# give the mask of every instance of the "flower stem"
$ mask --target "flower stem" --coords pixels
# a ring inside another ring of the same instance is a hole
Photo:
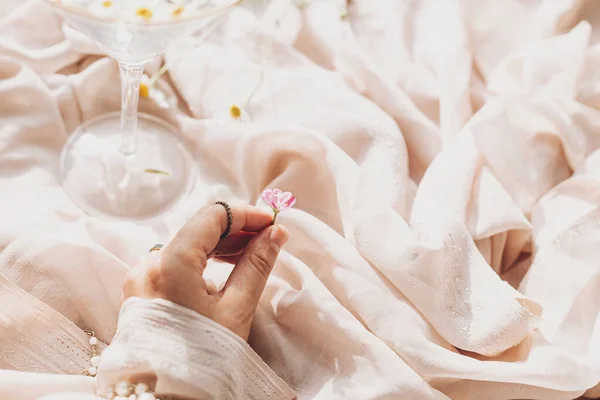
[[[262,84],[264,79],[267,67],[268,61],[269,60],[265,61],[261,70],[261,72],[258,83],[257,84],[247,99],[244,108],[247,110],[249,110],[250,103],[255,94],[258,90]]]
[[[271,225],[274,225],[278,214],[279,213],[278,211],[274,211],[274,213]]]

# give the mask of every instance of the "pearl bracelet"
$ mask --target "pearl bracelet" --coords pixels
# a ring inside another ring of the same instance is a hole
[[[115,400],[160,400],[149,388],[147,384],[143,383],[132,384],[126,381],[122,381],[109,390],[111,391],[106,395],[99,393],[96,395],[105,398]],[[91,345],[92,355],[90,362],[91,366],[82,373],[87,376],[95,377],[98,371],[98,367],[100,359],[98,352],[98,347],[99,341],[92,330],[85,330],[84,331],[89,337],[89,344]]]
[[[89,343],[92,349],[92,356],[90,360],[91,366],[86,369],[83,373],[84,375],[93,377],[96,376],[99,363],[100,359],[98,352],[98,344],[99,342],[93,331],[87,330],[83,330],[89,337]]]
[[[144,383],[138,383],[134,385],[126,381],[121,381],[113,388],[111,390],[108,395],[104,395],[98,394],[103,397],[114,400],[160,400],[154,393],[150,391],[148,385]]]

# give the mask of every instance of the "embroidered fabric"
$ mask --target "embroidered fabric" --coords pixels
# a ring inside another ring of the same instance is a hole
[[[288,387],[239,336],[209,319],[189,309],[163,299],[151,299],[130,298],[124,303],[120,313],[117,333],[111,344],[102,355],[99,368],[98,383],[98,393],[109,393],[116,382],[140,374],[156,374],[155,393],[198,399],[198,398],[247,400],[274,400],[295,398],[294,393]]]

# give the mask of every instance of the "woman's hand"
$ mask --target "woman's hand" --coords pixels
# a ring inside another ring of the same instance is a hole
[[[227,238],[220,240],[221,235],[227,227],[227,212],[223,206],[216,204],[202,209],[184,225],[170,244],[159,251],[150,253],[146,260],[128,272],[124,285],[124,297],[162,298],[192,309],[222,325],[247,340],[258,301],[281,248],[289,238],[289,232],[279,225],[270,226],[273,214],[252,206],[243,206],[231,207],[233,218],[230,234]],[[209,288],[202,275],[209,256],[214,251],[219,255],[215,258],[236,264],[223,289],[219,291]]]

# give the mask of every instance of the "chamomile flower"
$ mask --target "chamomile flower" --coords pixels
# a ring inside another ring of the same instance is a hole
[[[159,89],[154,86],[154,84],[147,74],[143,74],[141,79],[139,91],[140,97],[144,98],[148,98],[154,101],[158,105],[162,108],[169,108],[165,93]]]
[[[230,106],[228,115],[230,119],[236,122],[245,123],[250,123],[251,121],[249,113],[243,108],[235,104],[234,104]]]

